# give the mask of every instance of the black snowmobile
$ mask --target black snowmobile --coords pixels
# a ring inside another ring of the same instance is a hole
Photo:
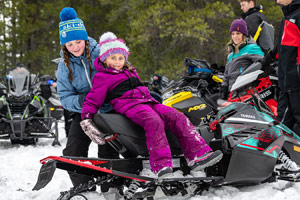
[[[145,140],[144,130],[120,114],[96,114],[93,119],[99,130],[106,134],[106,141],[125,158],[123,159],[112,159],[49,156],[41,160],[42,165],[37,182],[33,190],[38,190],[46,186],[51,180],[56,168],[96,177],[95,181],[73,188],[66,192],[61,192],[60,200],[68,200],[79,197],[86,199],[82,193],[98,185],[107,184],[116,180],[120,180],[124,182],[119,188],[120,194],[125,199],[157,199],[165,197],[187,198],[201,193],[211,187],[216,187],[224,185],[250,185],[273,181],[280,179],[290,181],[300,181],[299,176],[300,171],[298,167],[291,168],[292,164],[296,165],[294,161],[300,164],[300,138],[286,127],[268,115],[260,111],[255,106],[244,103],[234,103],[220,111],[210,126],[203,125],[199,127],[200,133],[206,141],[214,150],[220,149],[225,155],[220,162],[213,166],[205,169],[206,177],[197,177],[187,176],[180,178],[167,178],[159,179],[155,177],[147,177],[139,175],[145,168],[149,168],[148,153]],[[173,156],[174,169],[182,171],[184,175],[188,175],[190,170],[173,135],[168,131],[167,133]],[[279,163],[278,157],[282,163],[282,168],[277,168]]]
[[[0,139],[10,139],[12,144],[35,144],[38,138],[54,138],[52,145],[60,145],[58,138],[58,132],[57,121],[51,116],[50,107],[45,103],[46,101],[40,94],[40,83],[36,74],[31,74],[25,67],[20,67],[10,71],[5,80],[7,86],[0,84],[5,94],[1,96],[0,111]],[[51,128],[54,122],[54,132]]]
[[[209,95],[213,95],[219,92],[219,88],[222,81],[223,73],[220,67],[216,64],[211,65],[205,60],[196,59],[188,58],[184,58],[184,65],[187,69],[186,76],[181,77],[178,81],[172,81],[165,83],[160,91],[153,90],[160,95],[164,101],[165,100],[178,93],[178,89],[188,86],[196,88],[199,84],[200,81],[203,85],[205,84],[206,89]],[[152,85],[156,85],[155,81],[153,81],[155,75],[151,78],[151,82],[145,82],[150,91],[154,89]]]
[[[188,70],[188,76],[184,77],[179,81],[174,89],[168,90],[170,91],[164,95],[169,97],[162,102],[166,106],[172,107],[185,114],[195,126],[198,126],[209,117],[216,114],[218,105],[217,100],[219,96],[219,88],[221,84],[222,79],[217,76],[221,77],[216,70],[211,69],[207,61],[188,58],[185,58],[184,63]],[[214,75],[218,73],[218,76]]]

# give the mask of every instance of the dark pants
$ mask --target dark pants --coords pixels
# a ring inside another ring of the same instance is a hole
[[[300,90],[292,92],[286,93],[280,93],[278,100],[278,106],[277,110],[278,114],[277,119],[284,124],[298,135],[300,136],[300,101],[299,103],[300,95]]]
[[[88,157],[88,150],[91,143],[91,141],[89,137],[84,133],[80,125],[81,118],[80,113],[75,113],[73,117],[72,123],[69,132],[67,143],[65,148],[63,151],[63,155],[66,156],[84,157]],[[114,150],[110,145],[106,144],[104,145],[98,145],[98,156],[101,158],[119,158],[119,153]],[[92,177],[84,175],[73,173],[75,172],[69,172],[70,177],[74,187],[75,187],[82,183],[82,184],[87,182],[92,179]]]
[[[66,135],[68,138],[70,128],[72,123],[74,112],[71,112],[65,109],[64,110],[63,115],[64,115],[65,125],[65,129]]]

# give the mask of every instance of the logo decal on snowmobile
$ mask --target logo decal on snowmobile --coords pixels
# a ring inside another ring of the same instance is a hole
[[[245,118],[256,119],[254,115],[245,114],[241,114],[241,117]]]
[[[294,146],[294,151],[300,152],[300,147],[296,146]]]
[[[269,90],[265,91],[265,92],[260,94],[260,97],[264,99],[273,93]]]
[[[205,104],[202,104],[189,108],[188,112],[194,111],[197,110],[202,110],[206,108],[208,106]]]
[[[221,126],[222,131],[223,135],[224,136],[235,133],[240,132],[244,130],[252,128],[253,126],[242,124],[220,124]]]

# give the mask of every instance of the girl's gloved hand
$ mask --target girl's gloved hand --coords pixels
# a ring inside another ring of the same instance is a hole
[[[94,142],[100,145],[104,145],[105,144],[105,140],[104,135],[103,133],[99,131],[93,122],[92,119],[85,119],[80,122],[80,124],[81,126],[86,135]]]

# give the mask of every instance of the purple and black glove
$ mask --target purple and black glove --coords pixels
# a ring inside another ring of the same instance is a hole
[[[104,145],[105,144],[105,140],[104,135],[103,133],[99,131],[93,122],[92,119],[85,119],[80,122],[80,124],[81,126],[86,135],[94,142],[100,145]]]

